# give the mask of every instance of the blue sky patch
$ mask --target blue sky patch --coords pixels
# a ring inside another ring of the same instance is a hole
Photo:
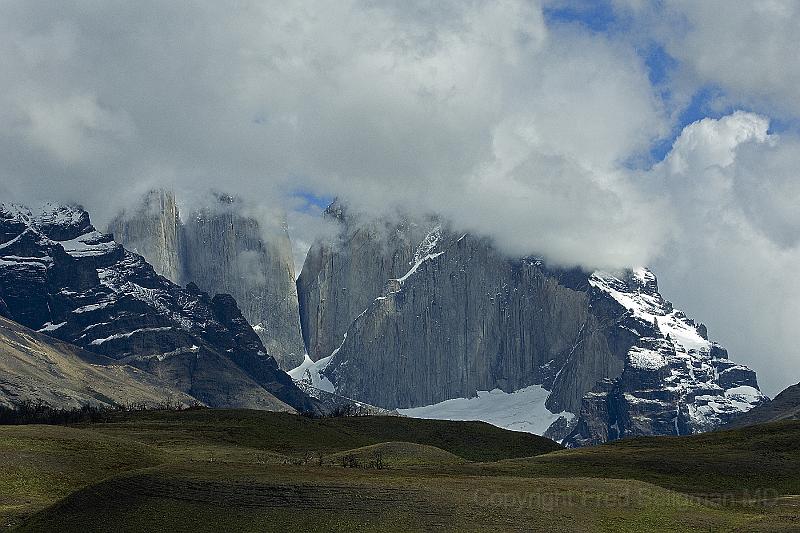
[[[296,211],[311,213],[324,211],[334,200],[333,196],[323,195],[319,195],[309,190],[303,189],[298,189],[291,193],[292,197],[298,198],[304,201],[304,205],[298,207]]]

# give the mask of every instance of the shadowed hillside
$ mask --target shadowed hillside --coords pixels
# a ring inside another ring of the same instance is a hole
[[[589,449],[565,450],[541,437],[499,429],[482,423],[434,421],[392,417],[310,418],[284,413],[210,409],[178,412],[111,412],[102,422],[68,427],[36,426],[0,427],[0,455],[8,466],[0,471],[0,522],[27,531],[95,531],[113,523],[117,531],[532,531],[792,531],[800,519],[799,503],[800,423],[789,422],[689,437],[664,437],[631,439]]]
[[[737,417],[725,427],[730,428],[734,428],[763,423],[784,420],[800,420],[800,384],[789,387],[776,396],[773,400]]]

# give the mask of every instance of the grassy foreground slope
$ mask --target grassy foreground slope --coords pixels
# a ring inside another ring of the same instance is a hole
[[[642,437],[619,441],[601,446],[562,451],[529,459],[504,461],[480,467],[484,470],[490,469],[498,474],[508,474],[532,476],[583,476],[637,479],[690,494],[752,497],[800,494],[800,421],[785,421],[731,430],[714,432],[685,437]]]
[[[108,423],[91,425],[93,430],[104,434],[131,437],[154,446],[179,452],[185,449],[227,447],[264,451],[294,457],[316,452],[331,453],[392,441],[401,441],[437,447],[470,461],[493,461],[517,457],[528,457],[561,449],[559,445],[549,439],[527,433],[508,431],[483,422],[460,422],[387,416],[343,417],[314,419],[290,414],[251,410],[233,410],[201,409],[182,411],[146,411],[135,413],[111,413]]]
[[[126,471],[151,467],[164,461],[163,454],[157,450],[128,439],[120,439],[85,430],[55,426],[0,426],[0,527],[6,528],[19,522],[19,518],[39,509],[43,508],[83,487]]]
[[[770,488],[767,499],[751,502],[742,491],[727,491],[728,485],[696,482],[703,476],[716,476],[726,459],[732,470],[786,448],[788,440],[800,441],[800,427],[789,425],[770,426],[761,434],[709,434],[701,437],[628,441],[586,450],[556,450],[559,446],[538,437],[501,430],[485,424],[419,420],[388,417],[313,420],[292,415],[262,412],[202,410],[183,412],[114,413],[106,423],[69,428],[42,426],[0,427],[3,458],[16,465],[13,471],[0,473],[1,496],[18,504],[0,509],[4,524],[14,524],[24,531],[360,531],[694,531],[795,531],[800,525],[800,512],[792,483],[785,480],[797,467],[787,464],[797,449],[780,456],[788,468],[785,478],[775,477],[780,459],[768,464],[764,475],[753,484]],[[709,462],[708,449],[729,447],[730,455]],[[695,496],[715,492],[732,498],[709,501]],[[343,457],[355,458],[359,468],[341,467]],[[379,452],[384,469],[369,467]],[[667,458],[666,466],[658,467],[658,457]],[[731,446],[731,437],[744,440]]]
[[[634,481],[575,478],[560,479],[544,478],[534,480],[516,477],[451,476],[422,471],[343,469],[266,465],[256,468],[242,464],[216,465],[174,465],[126,474],[84,489],[31,518],[22,531],[96,531],[104,524],[114,524],[114,531],[429,531],[715,531],[729,531],[748,528],[765,518],[758,513],[703,505],[685,496],[649,484]]]

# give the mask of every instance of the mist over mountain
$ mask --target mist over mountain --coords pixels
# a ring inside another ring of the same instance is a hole
[[[197,203],[181,215],[175,195],[167,190],[154,190],[144,196],[139,206],[121,213],[110,222],[108,229],[116,240],[152,263],[158,273],[179,284],[194,283],[211,294],[224,293],[231,294],[271,355],[287,370],[302,363],[304,350],[300,329],[292,247],[283,210],[254,212],[244,201],[224,194],[208,194],[204,204]]]
[[[74,346],[79,359],[86,359],[81,350],[102,356],[90,362],[107,366],[112,362],[132,368],[116,369],[117,373],[130,371],[134,368],[153,375],[151,382],[163,381],[166,389],[180,391],[176,401],[183,401],[188,397],[211,407],[233,407],[287,411],[313,411],[319,409],[313,399],[299,389],[266,351],[263,344],[229,294],[209,295],[192,282],[183,288],[161,276],[139,255],[131,252],[94,228],[87,212],[78,207],[48,204],[31,209],[15,204],[0,204],[0,307],[4,316],[24,326]],[[51,389],[57,379],[43,384],[45,390],[33,396],[42,400],[62,396]],[[153,398],[152,391],[146,396],[127,393],[133,403]],[[29,381],[26,386],[35,392],[38,381]],[[15,370],[2,379],[16,381]],[[110,404],[115,400],[101,396],[100,402]],[[54,407],[64,407],[57,400]]]
[[[0,20],[0,116],[6,126],[0,134],[0,195],[32,206],[43,201],[80,202],[103,228],[123,209],[131,209],[152,189],[168,187],[188,204],[211,189],[247,199],[266,212],[286,208],[293,241],[309,246],[325,228],[306,209],[297,192],[323,198],[343,197],[355,209],[374,216],[398,209],[441,214],[462,231],[492,239],[499,250],[511,256],[538,255],[561,267],[616,269],[648,264],[658,271],[663,291],[706,322],[744,361],[760,370],[765,390],[774,393],[795,380],[800,370],[794,339],[794,319],[800,312],[800,284],[788,274],[799,259],[797,232],[798,105],[795,94],[800,74],[793,58],[800,12],[792,2],[770,2],[765,8],[749,2],[655,3],[613,1],[593,12],[584,2],[552,1],[397,3],[353,0],[307,8],[282,2],[243,2],[236,10],[209,2],[189,11],[174,5],[68,4],[9,1]]]

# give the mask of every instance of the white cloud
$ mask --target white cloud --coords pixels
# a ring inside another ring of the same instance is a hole
[[[764,116],[739,111],[718,120],[707,118],[686,126],[674,143],[673,148],[665,160],[671,174],[691,177],[712,167],[728,167],[734,162],[736,151],[742,143],[750,141],[761,143],[767,140],[767,133],[770,121]]]
[[[648,80],[645,67],[630,47],[571,27],[547,28],[537,2],[375,2],[355,1],[318,3],[242,2],[234,9],[215,3],[196,4],[191,11],[176,4],[144,3],[58,4],[11,1],[0,23],[0,56],[10,60],[0,82],[0,115],[14,117],[2,134],[0,168],[5,183],[20,196],[59,195],[98,210],[102,221],[121,203],[150,186],[167,183],[179,189],[224,189],[269,203],[297,187],[347,198],[364,208],[383,211],[389,202],[450,212],[473,229],[497,236],[514,252],[533,248],[560,261],[614,263],[646,258],[650,251],[642,238],[631,242],[629,226],[647,222],[640,194],[621,169],[625,160],[647,151],[651,142],[668,130],[661,106]],[[599,235],[606,244],[585,252],[581,243],[596,243]],[[522,234],[519,227],[540,229]]]
[[[800,79],[796,56],[797,4],[786,2],[615,2],[634,18],[637,36],[607,36],[567,23],[548,28],[538,2],[518,0],[499,2],[341,0],[310,3],[275,1],[177,3],[171,2],[63,2],[8,0],[0,20],[0,192],[19,200],[56,199],[83,202],[101,221],[152,186],[173,186],[180,193],[225,190],[267,207],[282,201],[296,188],[346,198],[363,209],[386,212],[392,204],[445,214],[463,228],[493,236],[510,253],[540,253],[555,261],[596,266],[619,266],[659,260],[667,294],[702,320],[773,383],[780,383],[779,371],[797,377],[790,333],[800,297],[789,275],[797,261],[797,138],[768,135],[766,117],[745,113],[694,124],[684,131],[668,160],[651,171],[632,172],[626,162],[646,160],[651,146],[674,126],[636,48],[644,38],[659,41],[680,63],[667,88],[685,98],[704,83],[723,87],[722,99],[768,116],[800,116],[796,92]],[[290,216],[288,224],[306,244],[319,230],[301,213]]]
[[[743,209],[752,224],[779,247],[788,249],[797,247],[800,242],[800,165],[800,139],[794,136],[787,135],[782,137],[774,136],[775,142],[763,146],[749,145],[741,147],[737,155],[737,165],[735,170],[734,185],[736,197],[741,199]]]
[[[661,276],[662,290],[682,307],[709,325],[710,333],[728,347],[736,360],[748,363],[758,370],[760,380],[767,391],[773,393],[800,379],[800,355],[796,348],[797,318],[800,314],[800,281],[792,273],[800,262],[798,242],[798,218],[792,206],[800,205],[798,139],[767,135],[769,123],[766,118],[750,113],[737,112],[717,120],[705,119],[685,127],[664,163],[654,169],[650,178],[664,182],[671,197],[670,205],[676,221],[674,238],[654,265]]]
[[[694,87],[701,85],[713,85],[723,88],[723,98],[732,106],[745,106],[775,115],[789,114],[800,119],[800,101],[797,97],[797,88],[800,84],[800,64],[797,60],[798,38],[800,34],[800,4],[794,0],[679,0],[668,2],[641,2],[637,0],[614,0],[619,12],[632,16],[635,28],[644,28],[643,36],[663,43],[668,53],[679,61],[679,71],[674,82]]]
[[[128,138],[133,134],[131,121],[125,112],[117,113],[101,107],[92,96],[74,95],[65,99],[37,100],[27,100],[18,107],[24,115],[24,135],[34,144],[46,149],[51,155],[67,164],[73,163],[84,157],[96,157],[108,149],[113,149],[113,145]]]

